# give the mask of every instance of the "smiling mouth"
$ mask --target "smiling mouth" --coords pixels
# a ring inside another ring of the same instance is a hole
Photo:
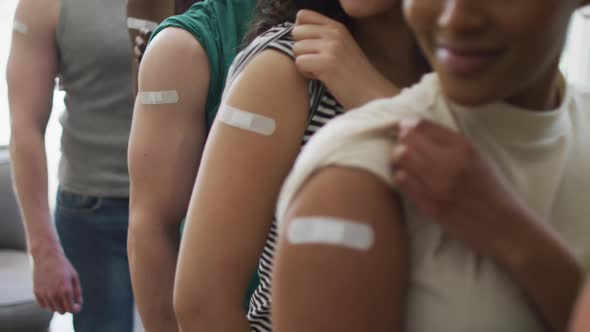
[[[503,52],[503,49],[483,48],[457,48],[444,45],[437,45],[435,49],[435,57],[438,62],[453,73],[462,76],[468,76],[476,74],[480,72],[489,66],[498,59]]]

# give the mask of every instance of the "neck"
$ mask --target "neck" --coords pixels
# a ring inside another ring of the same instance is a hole
[[[507,102],[516,106],[527,109],[544,111],[551,110],[558,108],[564,97],[566,87],[566,83],[558,68],[558,63],[554,63],[546,73],[540,76],[532,86],[521,93],[507,99]]]
[[[351,30],[355,39],[372,64],[376,69],[390,81],[399,88],[407,87],[419,81],[420,77],[429,70],[423,59],[419,55],[419,50],[413,34],[407,25],[403,16],[400,6],[396,6],[396,8],[385,14],[368,18],[360,19],[355,20],[352,24]]]

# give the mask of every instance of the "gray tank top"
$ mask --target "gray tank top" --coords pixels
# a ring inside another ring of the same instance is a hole
[[[126,0],[61,0],[61,9],[56,35],[60,58],[59,76],[60,86],[65,92],[65,102],[66,110],[60,120],[63,127],[61,142],[62,157],[59,166],[59,181],[62,188],[75,193],[98,196],[117,197],[129,197],[129,180],[127,164],[127,149],[134,101],[132,89],[131,70],[132,52],[126,24]]]

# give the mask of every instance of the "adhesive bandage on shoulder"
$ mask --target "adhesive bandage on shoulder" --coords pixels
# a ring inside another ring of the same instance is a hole
[[[245,130],[260,134],[265,136],[269,136],[273,134],[276,128],[275,120],[271,118],[242,110],[223,104],[220,107],[218,114],[219,119],[225,124]]]
[[[13,23],[13,31],[22,34],[27,34],[28,30],[28,29],[27,25],[20,21],[15,19]]]
[[[128,17],[127,21],[127,25],[128,29],[136,30],[140,30],[144,28],[145,28],[151,31],[155,30],[158,26],[159,24],[156,22],[130,17]]]
[[[291,244],[300,245],[323,244],[328,245],[339,246],[357,250],[366,251],[370,249],[374,243],[375,239],[373,228],[369,225],[362,223],[334,218],[322,217],[301,217],[293,220],[287,227],[287,239]]]
[[[179,99],[179,96],[176,90],[169,90],[167,91],[147,91],[139,93],[139,99],[141,104],[148,105],[173,104],[178,103]]]

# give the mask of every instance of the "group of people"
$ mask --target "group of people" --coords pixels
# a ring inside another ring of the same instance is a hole
[[[11,118],[11,152],[15,182],[33,262],[35,295],[41,306],[58,313],[73,312],[75,331],[131,332],[135,302],[146,331],[292,332],[299,331],[567,331],[590,331],[590,290],[582,291],[590,264],[590,206],[585,195],[590,191],[590,94],[570,85],[557,69],[571,16],[590,0],[516,0],[510,1],[458,0],[213,0],[195,1],[147,0],[19,0],[7,73]],[[54,218],[49,209],[44,139],[56,78],[65,95],[58,193]]]

